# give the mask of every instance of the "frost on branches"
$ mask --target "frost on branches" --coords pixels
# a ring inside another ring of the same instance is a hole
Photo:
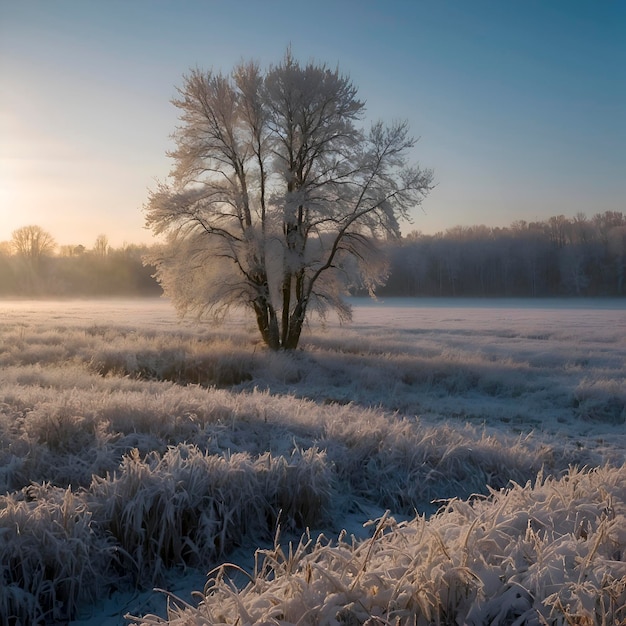
[[[356,126],[364,113],[364,103],[357,99],[357,90],[348,78],[320,63],[300,64],[288,51],[281,63],[262,72],[255,62],[242,63],[228,75],[195,69],[187,76],[174,104],[180,111],[181,124],[174,134],[176,148],[169,154],[175,161],[169,180],[152,191],[145,209],[146,224],[156,234],[166,235],[166,242],[148,261],[157,265],[157,278],[180,313],[223,315],[232,306],[245,306],[253,309],[261,336],[270,349],[296,349],[306,316],[312,309],[322,316],[333,309],[343,318],[350,318],[350,308],[342,298],[352,286],[372,290],[386,279],[386,264],[376,242],[399,234],[399,219],[408,218],[410,209],[419,205],[432,187],[432,172],[409,164],[407,157],[415,143],[405,123],[373,124],[368,132]]]

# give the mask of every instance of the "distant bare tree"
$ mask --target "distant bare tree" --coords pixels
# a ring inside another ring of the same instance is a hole
[[[97,256],[103,258],[107,256],[109,252],[110,248],[107,236],[101,233],[96,239],[93,248],[93,253]]]
[[[357,90],[348,78],[322,64],[301,65],[288,51],[282,62],[263,73],[255,63],[242,63],[230,75],[196,70],[186,77],[174,104],[180,109],[182,125],[175,134],[176,148],[171,154],[175,161],[170,184],[162,184],[151,193],[146,209],[146,224],[157,234],[167,234],[169,243],[148,259],[157,266],[157,278],[180,312],[223,313],[228,307],[243,305],[253,310],[262,339],[272,349],[296,349],[308,311],[313,309],[322,314],[331,309],[348,318],[351,310],[342,297],[350,286],[358,284],[370,289],[383,282],[387,272],[376,241],[399,236],[399,218],[407,217],[409,210],[419,205],[432,187],[432,172],[409,164],[407,157],[415,143],[404,122],[387,127],[376,122],[367,133],[356,126],[364,111],[364,103],[356,98]]]
[[[33,269],[38,269],[44,256],[50,255],[55,251],[56,244],[53,238],[49,233],[39,226],[35,225],[30,225],[19,228],[12,233],[11,244],[15,253],[27,260]]]

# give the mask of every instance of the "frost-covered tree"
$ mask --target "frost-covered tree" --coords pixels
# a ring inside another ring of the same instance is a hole
[[[376,242],[399,235],[398,221],[419,205],[432,187],[432,171],[408,164],[408,153],[415,143],[405,123],[374,123],[367,133],[357,125],[364,115],[364,103],[357,98],[357,89],[344,74],[316,62],[301,65],[288,51],[280,63],[263,72],[255,62],[240,63],[229,75],[196,69],[186,76],[173,104],[180,110],[181,124],[175,133],[174,165],[168,183],[161,183],[150,194],[145,210],[147,226],[156,234],[166,234],[166,243],[147,260],[157,266],[157,278],[181,314],[186,312],[221,315],[232,306],[245,305],[253,310],[262,338],[271,349],[296,349],[307,314],[314,310],[323,315],[331,309],[348,319],[351,310],[342,298],[354,284],[371,290],[386,279],[386,266]]]

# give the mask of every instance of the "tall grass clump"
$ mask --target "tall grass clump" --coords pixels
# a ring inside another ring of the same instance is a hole
[[[287,527],[303,529],[305,524],[320,524],[327,518],[330,505],[330,472],[323,453],[316,450],[295,450],[289,459],[266,454],[256,459],[247,454],[211,455],[190,444],[171,447],[162,455],[153,452],[142,458],[136,449],[125,455],[118,470],[103,477],[95,476],[89,488],[75,492],[46,484],[34,485],[0,498],[0,614],[3,624],[25,624],[54,623],[72,618],[81,602],[95,601],[103,590],[123,582],[140,587],[150,586],[162,581],[167,569],[179,566],[208,567],[244,541],[264,541],[271,537],[279,521]]]
[[[81,603],[96,600],[113,578],[114,545],[100,533],[83,497],[75,494],[69,489],[56,488],[45,484],[32,486],[6,496],[0,496],[0,599],[1,624],[25,624],[60,623],[71,618]]]
[[[453,500],[439,514],[398,523],[387,514],[378,520],[369,539],[358,542],[341,535],[336,543],[305,536],[299,545],[286,551],[277,543],[273,550],[258,552],[259,565],[249,575],[249,583],[241,589],[232,588],[226,565],[211,575],[197,607],[173,603],[166,619],[150,615],[132,618],[134,624],[184,626],[198,624],[279,625],[394,624],[402,625],[461,624],[480,626],[487,624],[614,625],[626,621],[626,466],[582,471],[573,468],[562,479],[538,477],[535,482],[492,492],[490,496],[469,501]]]
[[[136,582],[145,585],[154,584],[161,580],[166,568],[182,564],[196,566],[213,562],[226,554],[246,538],[265,538],[272,533],[279,516],[285,523],[301,529],[305,523],[320,524],[329,507],[330,489],[330,473],[321,454],[314,450],[299,452],[288,461],[282,457],[274,458],[268,454],[256,459],[244,453],[228,455],[211,455],[191,445],[182,444],[169,448],[163,456],[154,452],[141,459],[137,449],[125,456],[118,471],[105,477],[94,477],[89,494],[94,515],[121,548],[124,570],[135,573]]]

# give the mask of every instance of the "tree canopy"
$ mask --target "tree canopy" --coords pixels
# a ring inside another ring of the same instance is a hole
[[[343,298],[350,287],[374,288],[386,279],[387,267],[377,242],[400,235],[399,220],[421,203],[432,187],[433,172],[408,163],[409,152],[415,144],[405,123],[374,123],[368,131],[357,126],[366,109],[349,78],[319,62],[299,63],[288,50],[282,61],[263,72],[255,62],[240,63],[230,74],[195,69],[185,76],[174,105],[180,110],[181,123],[174,135],[176,147],[169,155],[175,160],[169,179],[151,192],[145,209],[146,223],[156,234],[166,234],[166,243],[148,260],[157,266],[157,279],[180,312],[221,315],[230,307],[244,305],[253,310],[263,341],[272,349],[297,347],[305,318],[312,309],[324,316],[330,309],[349,319],[350,309]]]

